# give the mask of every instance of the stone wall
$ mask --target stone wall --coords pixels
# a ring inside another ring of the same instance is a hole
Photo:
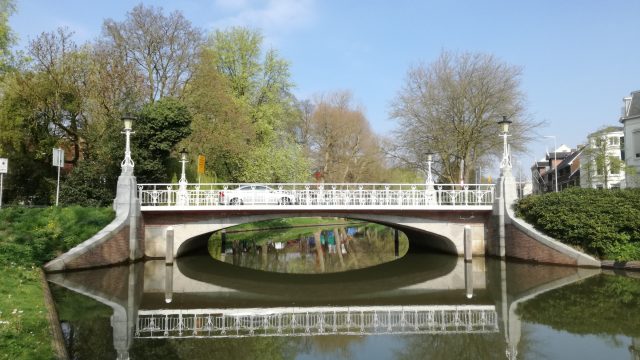
[[[113,203],[116,215],[114,220],[92,237],[44,265],[45,272],[55,272],[104,266],[134,261],[143,257],[144,249],[142,242],[144,231],[144,221],[140,213],[137,198],[137,189],[135,176],[123,175],[119,178],[116,198]]]

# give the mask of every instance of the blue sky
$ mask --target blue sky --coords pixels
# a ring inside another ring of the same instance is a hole
[[[485,52],[493,54],[503,61],[523,68],[522,89],[528,98],[528,111],[534,119],[547,121],[547,126],[539,131],[540,140],[530,145],[530,152],[519,157],[522,167],[529,167],[535,159],[544,156],[545,147],[552,148],[553,141],[543,139],[542,135],[556,135],[558,143],[573,147],[585,141],[586,135],[606,125],[617,125],[623,97],[640,88],[640,47],[636,41],[640,32],[640,0],[496,1],[444,1],[268,0],[185,0],[181,1],[141,1],[147,5],[161,6],[168,11],[179,10],[198,27],[209,30],[238,25],[261,29],[268,45],[276,49],[291,63],[292,77],[297,86],[295,92],[299,98],[308,98],[319,93],[337,90],[351,90],[358,104],[363,106],[374,130],[381,135],[389,135],[396,123],[388,117],[389,105],[401,87],[409,66],[434,61],[442,50]],[[67,26],[75,32],[75,40],[80,43],[100,36],[102,23],[105,18],[120,20],[140,1],[18,0],[17,12],[9,21],[19,37],[19,46],[23,47],[41,32],[54,30],[57,26]]]

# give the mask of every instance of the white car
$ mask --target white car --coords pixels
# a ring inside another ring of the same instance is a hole
[[[224,204],[233,205],[261,205],[268,204],[289,205],[296,204],[295,197],[281,190],[276,190],[264,185],[243,185],[235,189],[222,191],[220,194],[220,202]]]

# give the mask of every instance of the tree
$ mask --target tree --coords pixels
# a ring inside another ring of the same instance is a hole
[[[186,106],[177,99],[167,97],[145,105],[142,109],[136,123],[136,132],[132,139],[132,156],[135,162],[135,172],[139,183],[152,183],[165,182],[170,179],[170,155],[178,143],[190,134],[191,115]]]
[[[82,147],[86,144],[85,135],[87,120],[84,109],[86,98],[84,88],[88,74],[88,60],[87,53],[76,46],[70,38],[72,33],[65,29],[59,29],[55,32],[44,33],[30,43],[29,52],[33,60],[28,67],[10,72],[5,74],[2,84],[2,101],[0,107],[0,150],[20,166],[14,166],[10,177],[11,183],[15,184],[11,192],[14,201],[34,202],[40,204],[49,204],[52,189],[55,185],[54,175],[51,169],[51,148],[62,147],[71,152],[71,158],[66,161],[76,166],[82,155]]]
[[[625,170],[625,162],[618,156],[620,147],[624,145],[619,142],[620,137],[609,137],[607,134],[613,131],[619,131],[619,129],[611,127],[604,127],[589,136],[589,143],[582,149],[581,176],[585,178],[587,186],[592,188],[594,180],[601,181],[605,189],[609,188],[610,175],[619,174]]]
[[[376,179],[381,173],[382,155],[377,138],[370,128],[367,120],[361,110],[351,105],[352,97],[349,92],[338,92],[318,97],[316,101],[312,115],[308,126],[309,150],[315,166],[321,172],[323,180],[331,182],[346,182],[371,181]]]
[[[208,46],[213,52],[214,56],[213,60],[219,73],[226,78],[237,102],[249,115],[256,129],[257,140],[263,144],[271,143],[278,135],[285,136],[290,134],[283,134],[284,125],[295,117],[294,97],[291,93],[292,84],[290,80],[289,66],[288,62],[280,58],[274,49],[267,50],[262,59],[262,35],[257,31],[244,28],[233,28],[226,31],[216,31],[208,41]]]
[[[190,80],[192,71],[202,40],[202,32],[196,28],[178,11],[172,12],[168,17],[163,14],[162,8],[148,7],[141,4],[135,7],[128,13],[125,21],[117,22],[111,19],[104,20],[103,31],[105,39],[121,53],[126,55],[126,61],[135,65],[145,80],[147,101],[153,102],[165,96],[174,97],[180,97],[184,87]]]
[[[491,158],[499,157],[502,152],[502,143],[497,134],[498,130],[496,122],[504,116],[514,121],[510,131],[510,143],[515,151],[523,150],[526,143],[532,139],[532,131],[541,124],[528,119],[525,113],[524,95],[520,89],[521,69],[504,63],[491,55],[480,53],[454,53],[445,51],[430,66],[419,65],[409,69],[404,85],[392,103],[391,115],[400,125],[394,136],[397,140],[389,152],[406,164],[425,170],[426,166],[425,152],[430,151],[436,153],[437,165],[433,168],[443,182],[457,182],[460,176],[461,164],[464,160],[463,179],[468,182],[472,169]]]
[[[9,25],[9,17],[15,12],[15,2],[12,0],[0,0],[0,73],[6,72],[10,66],[12,55],[10,48],[15,42],[15,37]]]

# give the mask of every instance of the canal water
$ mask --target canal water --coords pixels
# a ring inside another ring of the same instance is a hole
[[[212,235],[207,249],[177,259],[172,266],[161,260],[151,260],[130,265],[48,275],[70,358],[75,359],[464,359],[640,359],[640,273],[616,274],[608,271],[508,262],[487,258],[474,258],[472,262],[411,246],[415,243],[428,243],[429,238],[411,238],[382,225],[339,220],[327,226],[280,227],[275,229],[233,228]]]

